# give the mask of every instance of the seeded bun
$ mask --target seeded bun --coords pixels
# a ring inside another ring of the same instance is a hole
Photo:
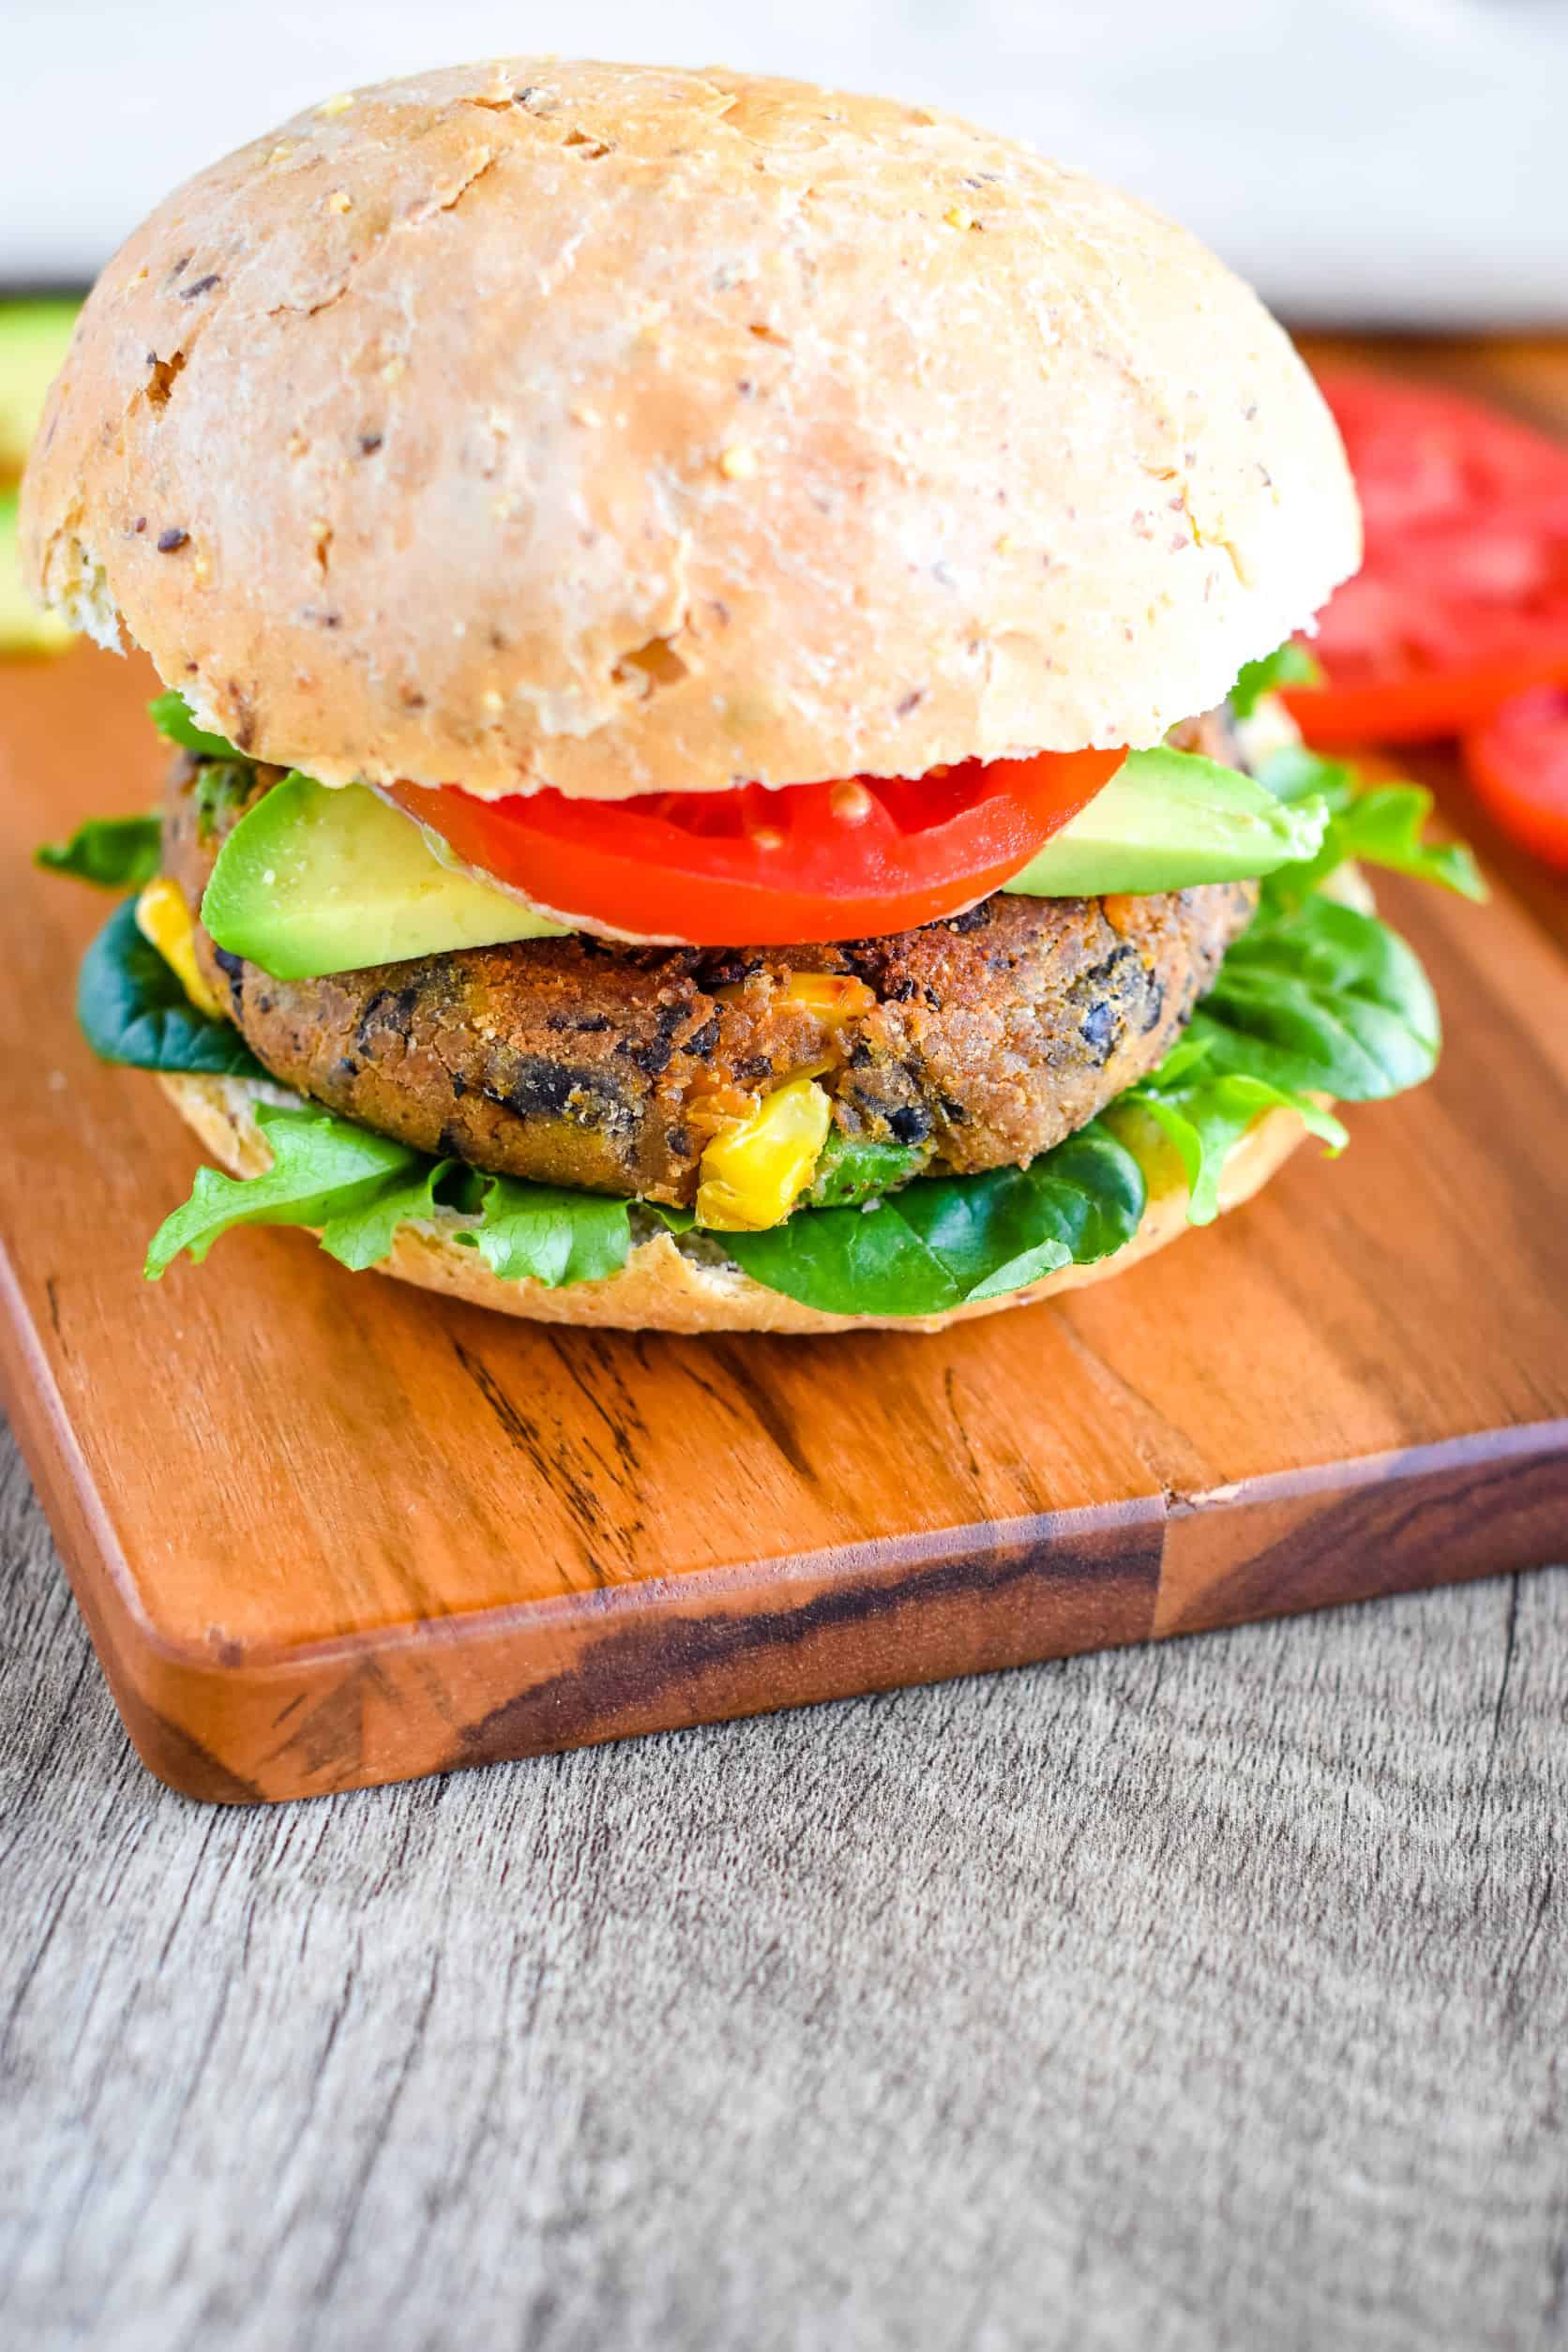
[[[874,1327],[933,1334],[954,1323],[1038,1301],[1120,1273],[1165,1246],[1186,1229],[1187,1189],[1179,1160],[1152,1135],[1146,1164],[1149,1198],[1138,1231],[1119,1252],[1094,1265],[1063,1269],[1023,1289],[930,1318],[851,1317],[821,1312],[755,1283],[737,1267],[690,1255],[666,1230],[634,1247],[623,1270],[611,1278],[550,1289],[532,1281],[503,1281],[470,1247],[456,1241],[456,1218],[447,1211],[427,1224],[399,1228],[391,1256],[376,1270],[421,1288],[514,1316],[559,1324],[661,1330],[687,1334],[739,1331],[816,1335]],[[277,1091],[240,1078],[164,1075],[158,1081],[212,1157],[236,1177],[253,1177],[271,1166],[271,1154],[254,1117],[255,1102],[277,1097]],[[1219,1191],[1222,1213],[1238,1207],[1259,1191],[1304,1137],[1299,1115],[1283,1109],[1267,1112],[1230,1152]]]
[[[520,59],[426,75],[329,99],[177,189],[130,239],[94,291],[49,405],[25,491],[25,561],[40,596],[107,642],[126,630],[206,722],[252,754],[326,779],[456,781],[487,797],[550,784],[581,797],[922,770],[973,755],[1148,742],[1223,697],[1240,666],[1304,624],[1360,560],[1357,510],[1334,426],[1290,344],[1248,290],[1182,230],[1083,175],[941,113],[746,75]]]

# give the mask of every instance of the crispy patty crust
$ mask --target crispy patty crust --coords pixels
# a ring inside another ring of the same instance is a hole
[[[927,1166],[961,1172],[1028,1161],[1078,1128],[1161,1061],[1254,909],[1255,885],[1236,883],[1146,897],[1042,900],[996,895],[961,915],[909,932],[851,942],[737,950],[620,946],[581,935],[445,954],[314,979],[282,982],[218,948],[198,922],[197,957],[253,1051],[279,1081],[369,1126],[417,1147],[506,1175],[689,1206],[703,1149],[724,1123],[754,1109],[766,1092],[807,1071],[829,1090],[840,1133],[921,1148]],[[172,777],[164,822],[164,868],[180,885],[194,916],[224,833],[280,773],[259,768],[248,789],[198,795],[188,761]],[[791,988],[797,974],[850,974],[852,1009],[824,1012]]]

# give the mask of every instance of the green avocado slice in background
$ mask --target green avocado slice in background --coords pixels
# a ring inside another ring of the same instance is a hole
[[[22,473],[50,384],[64,361],[78,305],[63,298],[0,302],[0,655],[56,653],[71,642],[73,633],[57,615],[38,611],[23,586],[18,553],[18,503],[13,480]]]
[[[64,361],[79,306],[73,299],[37,298],[0,303],[0,479],[21,473],[52,382]]]
[[[23,583],[18,549],[18,501],[15,491],[0,491],[0,655],[54,653],[62,650],[72,641],[72,631],[56,613],[40,611],[33,604]]]

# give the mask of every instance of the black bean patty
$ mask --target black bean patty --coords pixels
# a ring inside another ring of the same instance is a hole
[[[1147,897],[1040,900],[997,895],[954,919],[875,940],[765,949],[632,948],[578,936],[445,954],[314,979],[282,982],[217,948],[198,923],[197,956],[255,1054],[280,1082],[397,1139],[508,1175],[690,1205],[702,1150],[723,1123],[754,1108],[766,1092],[806,1071],[822,1078],[841,1133],[924,1148],[927,1165],[961,1172],[1028,1161],[1078,1128],[1162,1059],[1253,910],[1255,886],[1239,883]],[[199,818],[188,762],[172,779],[164,826],[164,864],[195,912],[224,832],[280,772],[260,768],[251,790]],[[850,974],[850,1010],[834,1018],[790,990],[793,975]]]

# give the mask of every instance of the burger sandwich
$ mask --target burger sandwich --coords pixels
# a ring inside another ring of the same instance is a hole
[[[243,1223],[300,1224],[337,1258],[527,1317],[689,1331],[936,1327],[1114,1271],[1253,1194],[1306,1133],[1341,1147],[1335,1103],[1395,1094],[1432,1070],[1439,1018],[1414,956],[1374,914],[1358,857],[1474,887],[1463,852],[1426,846],[1414,787],[1369,792],[1300,747],[1270,690],[1306,660],[1294,638],[1359,561],[1358,510],[1336,432],[1303,363],[1250,292],[1184,232],[1079,173],[934,112],[746,76],[519,58],[336,96],[181,187],[127,243],[84,306],[23,490],[23,550],[38,597],[106,644],[143,647],[166,687],[151,710],[173,757],[161,812],[87,826],[44,859],[128,892],[85,960],[79,1011],[99,1053],[155,1072],[214,1160],[152,1241],[150,1274]]]

